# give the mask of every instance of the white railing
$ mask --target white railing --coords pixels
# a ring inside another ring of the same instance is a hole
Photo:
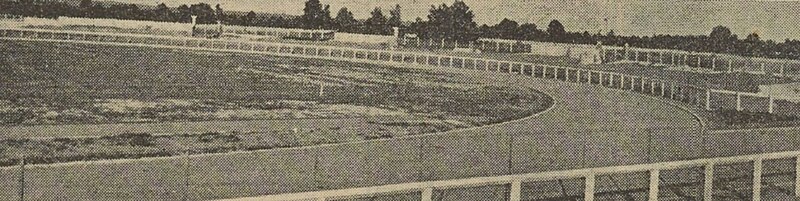
[[[787,77],[792,77],[800,75],[800,61],[784,59],[776,59],[736,56],[735,55],[700,52],[692,52],[676,50],[668,50],[637,48],[631,48],[615,47],[604,46],[602,52],[607,62],[622,61],[628,61],[646,64],[655,64],[673,66],[685,66],[700,69],[706,69],[713,72],[725,72],[729,73],[738,72],[744,72],[754,74],[763,74]]]
[[[511,201],[519,201],[521,197],[521,187],[523,182],[552,181],[554,180],[584,178],[584,191],[584,201],[593,201],[595,197],[595,177],[602,175],[621,174],[626,173],[649,172],[649,179],[648,200],[653,201],[658,200],[659,190],[659,180],[661,171],[700,167],[704,167],[703,190],[703,200],[712,200],[713,194],[713,187],[714,167],[718,165],[753,162],[752,200],[757,201],[761,200],[762,186],[763,161],[767,160],[795,158],[795,187],[794,192],[796,197],[800,198],[800,151],[785,152],[729,157],[701,159],[682,161],[647,164],[582,169],[525,174],[490,177],[483,177],[438,181],[409,183],[380,186],[323,191],[274,195],[246,198],[229,199],[243,201],[248,200],[279,201],[349,199],[415,192],[421,192],[421,200],[426,201],[432,200],[433,191],[438,190],[496,185],[510,185],[509,197]]]
[[[765,96],[757,94],[713,89],[642,76],[634,76],[611,72],[519,62],[472,57],[463,57],[431,53],[369,49],[362,49],[342,47],[226,40],[135,34],[111,33],[5,28],[0,28],[0,37],[7,39],[90,43],[116,45],[160,47],[263,54],[298,57],[387,64],[413,64],[474,70],[500,72],[577,83],[597,85],[618,90],[626,90],[679,101],[710,110],[717,109],[734,109],[741,111],[764,112],[789,115],[799,115],[800,105],[792,102],[794,98]],[[737,99],[724,98],[729,94],[735,94]]]

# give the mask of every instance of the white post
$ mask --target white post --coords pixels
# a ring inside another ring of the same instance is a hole
[[[424,188],[421,194],[421,200],[424,201],[432,201],[433,193],[433,189],[431,188]]]
[[[711,105],[710,101],[711,95],[711,91],[710,89],[706,89],[705,107],[706,110],[711,110]]]
[[[795,189],[795,197],[800,197],[800,156],[798,156],[795,161],[796,162],[795,167]]]
[[[774,99],[772,95],[769,95],[768,100],[769,98],[768,113],[773,114],[774,112]]]
[[[620,74],[619,88],[620,90],[624,90],[624,86],[625,84],[624,80],[625,80],[624,74]]]
[[[584,201],[594,201],[595,183],[595,175],[588,175],[585,177],[584,196]]]
[[[758,158],[754,160],[753,181],[753,195],[752,200],[755,201],[759,201],[761,200],[762,180],[762,163],[763,159],[759,158]]]
[[[641,77],[641,93],[645,93],[645,78],[643,77]]]
[[[630,77],[630,91],[634,91],[635,89],[635,76],[631,76],[633,77]]]
[[[742,111],[743,109],[741,103],[741,93],[737,92],[736,92],[736,110],[738,111]]]
[[[663,82],[661,82],[661,97],[664,97],[665,95],[665,83]]]
[[[764,72],[766,74],[767,73],[765,69],[765,63],[761,63],[760,68],[761,68],[761,72]]]
[[[705,166],[704,171],[704,179],[703,196],[703,200],[706,201],[711,201],[713,197],[713,184],[714,164],[710,163]]]
[[[578,69],[576,71],[576,81],[574,82],[578,83],[581,83],[581,71],[582,70]]]
[[[650,89],[650,93],[651,95],[655,95],[655,85],[656,81],[652,80],[654,81],[651,81]]]
[[[509,198],[510,201],[520,201],[521,199],[521,181],[520,181],[516,180],[518,181],[513,181],[511,184],[511,186]]]
[[[610,74],[608,75],[609,81],[609,87],[613,87],[614,79],[614,74]]]
[[[598,76],[599,85],[602,86],[603,86],[604,82],[603,77],[603,72],[599,72],[598,74],[599,78]]]
[[[675,86],[674,84],[670,84],[670,99],[673,100],[674,100],[674,94],[675,96],[674,90],[675,92]]]
[[[674,52],[670,52],[671,58],[671,65],[675,66],[673,65],[675,65],[674,61],[675,63],[675,56]]]
[[[732,63],[732,59],[728,59],[728,73],[732,73],[733,72]]]
[[[712,71],[716,68],[716,57],[713,57],[712,60],[712,69],[711,67]]]
[[[592,71],[587,71],[587,76],[588,82],[586,83],[591,84],[592,84],[592,73],[593,75]]]
[[[651,201],[656,201],[658,200],[659,188],[659,181],[660,171],[656,169],[650,171],[649,188],[649,193],[648,200]]]

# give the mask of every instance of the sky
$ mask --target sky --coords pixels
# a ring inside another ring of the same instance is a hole
[[[651,35],[655,34],[708,35],[714,26],[721,25],[728,27],[741,38],[756,31],[763,39],[782,41],[787,38],[800,40],[800,1],[767,1],[701,0],[463,0],[475,13],[475,21],[481,24],[496,24],[505,17],[521,23],[534,23],[542,30],[553,18],[561,21],[569,31],[588,31],[592,33],[614,31],[619,35]],[[346,7],[358,18],[367,18],[374,7],[382,7],[387,15],[390,8],[397,4],[401,5],[404,20],[412,21],[418,17],[426,18],[431,5],[452,4],[454,0],[319,0],[324,4],[329,4],[334,15],[341,7]],[[191,4],[201,2],[212,4],[221,4],[225,10],[250,11],[301,15],[305,0],[127,0],[115,0],[124,2],[154,5],[164,3],[172,7],[182,4]]]

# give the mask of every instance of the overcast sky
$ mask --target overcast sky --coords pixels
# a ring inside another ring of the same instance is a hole
[[[752,32],[758,32],[765,39],[782,40],[786,38],[800,39],[800,1],[755,1],[707,0],[701,1],[679,0],[534,0],[464,0],[474,11],[476,15],[475,20],[480,24],[495,24],[504,18],[509,18],[521,23],[531,22],[543,29],[551,19],[558,19],[571,31],[607,32],[610,28],[619,34],[627,35],[678,34],[708,34],[715,25],[723,25],[729,27],[741,38]],[[418,17],[426,18],[431,5],[445,3],[452,4],[454,0],[321,0],[322,3],[331,5],[333,15],[342,7],[346,7],[355,14],[357,18],[367,18],[374,7],[381,7],[387,10],[396,4],[401,5],[404,19],[410,21]],[[305,0],[217,0],[213,1],[197,0],[116,0],[120,1],[154,5],[163,2],[170,6],[203,2],[214,5],[220,3],[226,10],[255,11],[301,15]]]

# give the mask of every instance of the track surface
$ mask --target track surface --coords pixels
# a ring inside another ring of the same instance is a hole
[[[701,137],[699,123],[691,114],[657,100],[639,95],[591,86],[503,74],[476,72],[474,77],[489,82],[512,83],[520,87],[529,87],[548,93],[556,100],[555,107],[535,118],[500,125],[424,137],[309,148],[266,151],[254,153],[194,157],[183,167],[183,160],[175,158],[126,162],[117,164],[90,164],[34,168],[28,172],[28,195],[34,198],[90,198],[94,196],[106,196],[124,199],[180,199],[183,195],[184,178],[188,173],[191,189],[187,197],[200,199],[223,198],[396,183],[544,171],[697,158],[696,150]],[[14,183],[3,186],[3,193],[13,196]],[[13,172],[4,171],[2,176],[11,179]]]
[[[593,86],[538,79],[516,75],[474,72],[475,78],[491,82],[511,83],[519,87],[533,88],[551,95],[557,101],[553,108],[537,117],[495,126],[412,138],[294,149],[273,150],[245,153],[194,156],[187,161],[177,158],[126,161],[118,163],[92,162],[73,165],[32,167],[27,173],[27,196],[33,200],[70,199],[159,200],[224,198],[378,185],[385,184],[534,172],[688,159],[713,156],[746,154],[754,150],[746,139],[740,139],[735,136],[710,136],[701,132],[701,124],[690,113],[650,97]],[[0,199],[16,196],[16,184],[11,181],[0,185]],[[0,170],[0,180],[13,181],[16,171]],[[713,148],[719,139],[732,139],[721,149]]]

